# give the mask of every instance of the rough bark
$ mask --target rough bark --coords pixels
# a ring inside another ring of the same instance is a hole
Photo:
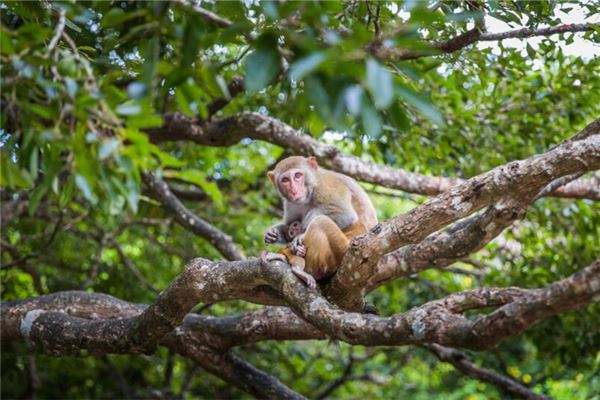
[[[566,142],[541,155],[510,163],[499,167],[456,186],[403,215],[398,216],[377,226],[368,233],[354,240],[331,284],[328,295],[336,299],[336,303],[349,308],[359,308],[362,300],[360,294],[366,280],[373,276],[375,268],[382,256],[403,246],[420,242],[427,236],[448,224],[463,218],[480,209],[509,197],[518,199],[534,196],[554,180],[572,174],[594,170],[600,168],[600,135],[596,134],[580,140]]]
[[[95,309],[84,308],[86,295],[81,292],[45,296],[19,302],[3,303],[2,308],[3,340],[25,340],[52,354],[68,354],[84,349],[96,354],[109,353],[137,353],[150,348],[148,341],[170,340],[168,333],[181,334],[182,330],[195,331],[189,327],[200,324],[199,319],[184,322],[184,317],[198,301],[240,298],[235,293],[243,293],[243,287],[265,280],[275,287],[296,313],[328,336],[353,344],[374,345],[399,345],[433,343],[479,350],[492,347],[550,316],[567,310],[585,307],[600,290],[600,261],[596,261],[576,274],[541,289],[499,288],[484,288],[452,294],[442,299],[430,302],[401,314],[385,317],[343,311],[331,304],[315,291],[307,289],[289,269],[275,263],[262,265],[257,261],[217,263],[194,261],[157,302],[141,311],[141,306],[117,301],[115,305],[105,297],[97,299],[110,305],[97,308],[106,315],[117,312],[129,316],[119,319],[90,320],[82,317],[81,311],[97,313]],[[203,326],[212,326],[213,332],[203,332],[195,337],[204,337],[213,346],[227,346],[233,343],[213,341],[207,336],[217,331],[225,337],[232,329],[231,321],[210,322],[205,319]],[[275,333],[278,338],[294,336],[294,325],[314,338],[317,332],[309,330],[302,324],[293,324],[284,331]],[[497,306],[495,311],[472,319],[464,316],[463,312]],[[140,331],[122,329],[135,320],[138,326],[145,324],[145,346],[140,346]],[[232,289],[231,278],[239,274],[241,269],[250,271],[244,282]],[[288,323],[293,322],[284,314],[271,314],[276,321],[281,317]],[[123,336],[115,339],[112,333],[117,331]],[[156,313],[162,305],[163,314]],[[73,302],[67,305],[69,295]],[[182,328],[174,329],[183,322]],[[130,315],[142,311],[138,316]]]

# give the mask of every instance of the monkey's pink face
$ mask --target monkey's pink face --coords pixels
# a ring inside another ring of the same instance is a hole
[[[279,188],[283,196],[287,198],[290,201],[296,203],[302,203],[306,201],[307,197],[307,191],[305,183],[305,176],[302,170],[298,169],[290,169],[279,176]]]

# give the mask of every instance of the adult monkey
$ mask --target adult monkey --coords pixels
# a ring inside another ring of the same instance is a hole
[[[328,278],[335,273],[347,249],[352,238],[365,232],[377,224],[376,212],[368,196],[355,180],[347,176],[319,167],[315,157],[292,156],[280,161],[273,171],[269,171],[267,175],[278,190],[284,204],[284,221],[268,229],[263,236],[266,243],[286,243],[286,232],[290,224],[297,220],[302,221],[303,234],[297,236],[292,243],[292,249],[295,255],[305,255],[305,271],[317,280]],[[267,253],[262,256],[265,261],[280,259],[281,255]],[[295,273],[310,286],[315,284],[292,268]]]

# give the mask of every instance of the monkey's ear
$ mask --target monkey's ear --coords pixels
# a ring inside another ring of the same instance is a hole
[[[268,177],[271,182],[275,185],[275,175],[273,171],[268,171],[267,174]]]
[[[314,169],[318,169],[318,167],[319,167],[317,162],[316,157],[312,156],[309,156],[307,160],[310,166]]]

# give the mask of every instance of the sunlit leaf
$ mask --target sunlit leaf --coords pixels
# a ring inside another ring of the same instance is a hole
[[[444,122],[441,114],[424,96],[420,95],[408,87],[403,85],[400,85],[396,87],[397,94],[408,103],[416,108],[420,111],[429,119],[433,122],[439,125],[443,125]]]
[[[255,92],[264,88],[275,79],[279,71],[279,55],[276,49],[266,44],[262,44],[251,53],[248,55],[245,61],[245,87],[248,92]]]
[[[319,66],[326,58],[326,54],[318,52],[310,55],[297,61],[290,66],[289,73],[292,80],[298,81],[305,77],[308,74],[312,72],[319,67]]]
[[[366,65],[366,85],[373,97],[375,106],[380,109],[388,107],[392,102],[394,93],[394,88],[391,74],[381,65],[376,60],[369,58]]]
[[[98,202],[98,199],[94,193],[89,183],[83,175],[77,174],[75,176],[75,183],[81,191],[84,196],[90,203],[95,204]]]

